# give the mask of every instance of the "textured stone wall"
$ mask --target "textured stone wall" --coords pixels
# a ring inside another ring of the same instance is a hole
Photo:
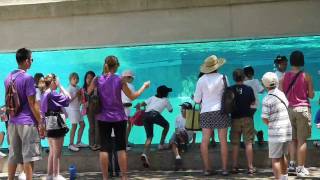
[[[22,46],[26,46],[35,49],[49,49],[106,46],[174,42],[198,41],[237,38],[248,38],[276,36],[285,36],[315,34],[319,34],[320,30],[319,12],[320,0],[76,0],[72,1],[53,2],[37,4],[0,6],[0,42],[0,51],[13,51]]]

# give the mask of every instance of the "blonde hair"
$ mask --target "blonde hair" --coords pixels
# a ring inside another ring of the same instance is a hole
[[[56,80],[56,75],[52,73],[50,74],[49,74],[43,78],[40,79],[39,84],[39,89],[41,92],[42,94],[46,89],[50,88],[51,83]]]

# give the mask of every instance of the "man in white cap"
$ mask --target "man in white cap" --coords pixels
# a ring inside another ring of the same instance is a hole
[[[122,79],[124,83],[127,83],[129,89],[134,92],[135,90],[134,85],[133,87],[132,83],[134,79],[134,75],[132,71],[131,70],[127,70],[122,73]],[[125,113],[128,118],[129,119],[131,111],[130,112],[132,104],[132,100],[125,95],[123,91],[122,91],[121,96],[122,98],[122,102],[125,109]],[[132,148],[129,145],[129,137],[132,126],[131,122],[129,121],[128,120],[127,135],[127,150],[129,150]]]
[[[263,100],[262,114],[261,115],[264,123],[268,125],[268,129],[269,141],[268,140],[269,148],[269,156],[272,160],[272,166],[275,179],[280,180],[288,180],[288,170],[287,172],[288,162],[286,156],[288,153],[288,148],[289,144],[292,140],[292,128],[291,123],[289,118],[288,107],[289,103],[284,93],[277,88],[279,82],[276,74],[272,72],[266,72],[262,78],[262,82],[268,91],[268,95],[265,96]]]

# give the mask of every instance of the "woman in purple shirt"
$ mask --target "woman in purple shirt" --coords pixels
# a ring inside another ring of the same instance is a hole
[[[105,60],[104,67],[104,71],[103,75],[95,78],[90,85],[88,89],[88,94],[91,94],[95,88],[97,88],[101,107],[100,112],[96,115],[95,119],[99,121],[100,138],[101,142],[100,157],[100,163],[102,171],[103,179],[106,180],[108,177],[108,152],[112,152],[111,139],[111,135],[112,129],[114,130],[116,142],[116,148],[118,156],[118,161],[120,166],[121,174],[122,179],[127,179],[127,166],[126,143],[126,132],[127,118],[125,114],[124,109],[122,102],[121,95],[121,91],[123,91],[127,97],[133,100],[140,96],[144,91],[144,90],[150,86],[150,82],[145,82],[141,88],[137,92],[133,92],[129,89],[127,85],[119,76],[115,74],[117,70],[120,65],[116,56],[108,56]]]
[[[64,179],[59,173],[60,162],[64,137],[68,130],[65,124],[65,116],[61,108],[68,106],[71,98],[69,93],[61,86],[58,80],[54,74],[49,74],[44,78],[45,84],[45,91],[40,100],[41,106],[41,116],[43,120],[46,124],[46,129],[50,150],[48,158],[48,172],[47,179]],[[60,94],[55,90],[60,87]]]

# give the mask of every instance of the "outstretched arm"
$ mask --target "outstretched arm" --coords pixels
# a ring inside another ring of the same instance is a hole
[[[122,89],[124,93],[129,99],[133,100],[140,96],[145,90],[146,89],[150,86],[150,81],[148,81],[144,83],[138,91],[134,92],[131,91],[128,86],[127,83],[123,82],[122,87]]]

